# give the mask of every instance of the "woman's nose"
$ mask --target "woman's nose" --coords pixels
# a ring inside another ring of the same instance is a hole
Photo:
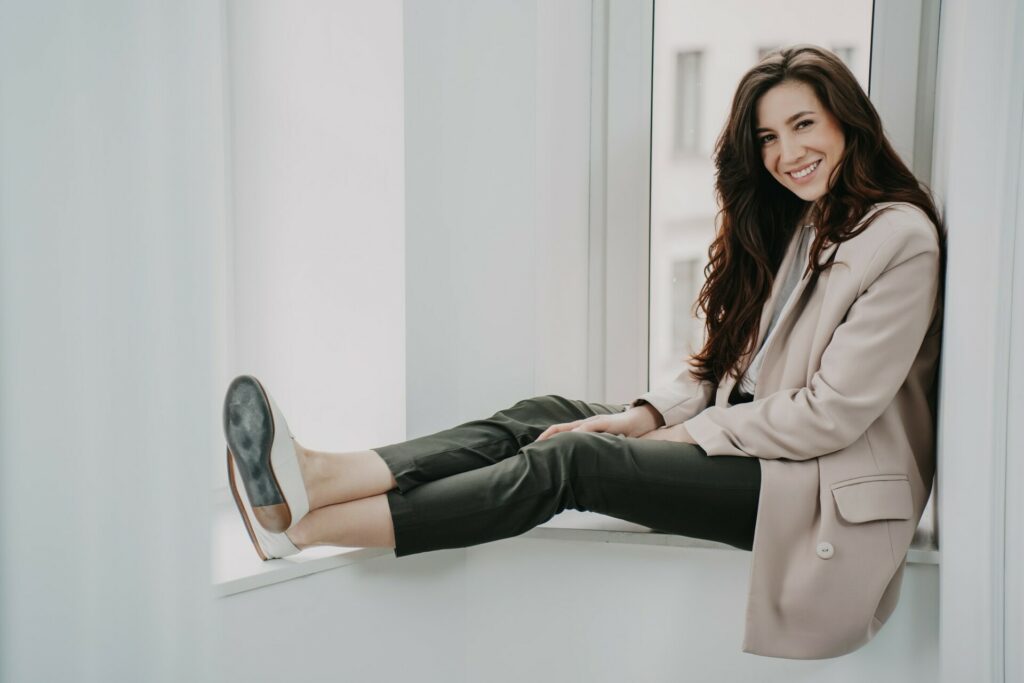
[[[805,149],[798,141],[790,139],[790,140],[783,138],[781,141],[781,160],[785,163],[791,163],[797,161],[803,157],[805,153]]]

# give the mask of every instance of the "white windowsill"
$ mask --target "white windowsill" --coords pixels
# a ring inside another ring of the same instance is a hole
[[[211,542],[213,592],[216,597],[224,597],[377,557],[394,555],[391,548],[358,548],[322,547],[306,549],[296,556],[263,562],[256,555],[233,501],[220,494],[215,503]],[[623,543],[739,551],[725,544],[682,536],[655,532],[645,527],[596,513],[566,510],[545,523],[518,537],[578,541]],[[908,552],[907,563],[940,564],[940,551],[916,542]]]

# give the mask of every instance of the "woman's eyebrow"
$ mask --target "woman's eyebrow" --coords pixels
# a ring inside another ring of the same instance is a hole
[[[805,110],[797,113],[789,117],[785,122],[786,124],[790,124],[802,116],[809,114],[813,114],[814,112]],[[766,132],[771,132],[772,129],[768,128],[760,127],[755,130],[755,133]]]

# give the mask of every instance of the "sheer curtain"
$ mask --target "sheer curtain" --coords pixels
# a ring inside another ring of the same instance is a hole
[[[220,438],[218,392],[223,358],[225,202],[222,3],[206,0],[163,2],[0,1],[0,679],[12,681],[208,681],[209,523],[210,457]]]

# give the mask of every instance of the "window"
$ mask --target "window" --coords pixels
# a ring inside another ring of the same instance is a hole
[[[872,0],[825,0],[812,6],[794,2],[764,3],[706,2],[698,0],[657,0],[655,16],[652,108],[652,127],[649,355],[648,382],[652,388],[676,376],[685,357],[700,350],[703,340],[703,321],[690,314],[703,282],[707,251],[715,233],[714,165],[711,155],[717,136],[728,113],[735,86],[742,74],[765,54],[783,45],[808,42],[834,48],[867,90],[869,78],[868,67],[872,34]],[[744,21],[736,22],[737,12],[742,12]]]
[[[701,141],[700,119],[702,110],[701,97],[702,54],[698,51],[677,52],[676,61],[675,107],[674,122],[675,126],[674,145],[676,156],[698,155]]]
[[[672,268],[672,309],[676,311],[688,311],[695,301],[703,283],[702,269],[703,259],[691,257],[674,261]],[[673,319],[672,350],[673,357],[684,358],[700,350],[703,340],[703,329],[696,319],[689,315],[674,315]]]
[[[845,65],[851,69],[855,69],[855,64],[854,60],[855,56],[855,48],[851,46],[844,46],[840,47],[833,47],[832,50],[843,61]]]

